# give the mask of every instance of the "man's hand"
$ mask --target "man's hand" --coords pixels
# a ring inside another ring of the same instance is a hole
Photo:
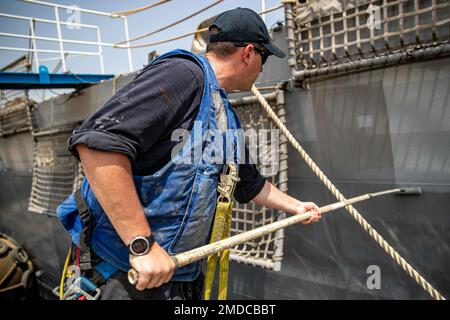
[[[263,188],[260,192],[253,200],[254,203],[271,208],[277,209],[293,214],[301,214],[311,210],[314,214],[307,220],[301,222],[304,224],[308,224],[312,222],[317,222],[321,218],[321,214],[319,208],[315,203],[311,202],[303,202],[296,199],[283,192],[266,180]]]
[[[175,270],[175,263],[165,250],[155,242],[150,252],[143,256],[138,256],[130,255],[130,265],[139,273],[139,280],[136,286],[136,290],[142,291],[146,289],[156,288],[169,281],[170,281]]]
[[[311,202],[303,202],[299,201],[297,205],[296,212],[296,214],[301,214],[310,211],[313,213],[308,220],[304,220],[300,223],[304,224],[308,224],[313,222],[317,222],[321,217],[321,214],[319,208],[315,203]]]

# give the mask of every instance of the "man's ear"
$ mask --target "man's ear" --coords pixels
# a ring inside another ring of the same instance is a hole
[[[253,46],[251,45],[247,45],[247,46],[243,48],[242,53],[242,58],[243,62],[246,66],[250,65],[253,48]]]

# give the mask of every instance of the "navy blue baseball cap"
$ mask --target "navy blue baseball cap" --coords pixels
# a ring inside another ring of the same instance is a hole
[[[271,40],[266,25],[260,16],[254,11],[250,9],[238,7],[238,8],[224,12],[218,15],[213,23],[209,28],[210,32],[209,38],[209,42],[258,43],[266,49],[268,53],[281,58],[285,58],[285,53],[274,44]]]

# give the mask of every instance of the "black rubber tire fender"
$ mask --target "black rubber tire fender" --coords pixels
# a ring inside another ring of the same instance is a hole
[[[0,256],[4,254],[8,251],[8,246],[5,241],[4,241],[0,239]]]
[[[24,249],[20,247],[15,247],[12,252],[12,256],[14,260],[17,264],[25,264],[27,263],[29,259],[28,255]]]
[[[27,270],[23,273],[21,281],[23,288],[28,289],[30,289],[32,285],[31,276],[32,272],[31,270]]]

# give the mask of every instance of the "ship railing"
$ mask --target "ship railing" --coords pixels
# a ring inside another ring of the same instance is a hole
[[[125,36],[125,41],[129,41],[129,34],[127,17],[123,16],[118,16],[111,13],[81,8],[77,6],[70,6],[58,4],[35,0],[19,0],[19,1],[42,6],[53,8],[54,12],[54,20],[32,17],[28,16],[0,13],[0,17],[16,20],[28,21],[29,25],[29,34],[20,34],[16,33],[0,32],[1,37],[24,39],[29,39],[31,42],[31,47],[0,46],[0,50],[27,52],[33,55],[33,59],[36,71],[37,73],[41,62],[52,60],[60,60],[61,67],[63,72],[69,72],[67,61],[68,57],[81,56],[96,56],[99,60],[101,74],[105,74],[103,47],[109,47],[114,48],[114,43],[110,43],[102,41],[102,34],[100,26],[86,23],[63,21],[60,17],[60,10],[70,10],[93,15],[108,17],[112,19],[122,19]],[[69,39],[63,38],[62,31],[62,26],[72,27],[79,29],[90,29],[95,31],[96,35],[96,41],[92,41]],[[55,25],[57,33],[57,37],[46,37],[36,35],[35,22],[45,23]],[[97,47],[97,51],[75,50],[69,50],[65,49],[65,44],[75,44],[93,46]],[[48,49],[38,48],[37,44],[37,40],[42,41],[55,42],[59,44],[58,49]],[[127,49],[128,68],[130,73],[133,71],[131,50]],[[39,59],[39,53],[52,54],[56,54],[59,56],[45,59]]]

